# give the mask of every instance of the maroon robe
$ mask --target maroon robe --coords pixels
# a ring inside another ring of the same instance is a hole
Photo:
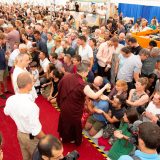
[[[83,112],[84,105],[85,99],[85,95],[83,91],[85,86],[85,83],[80,75],[76,74],[66,74],[59,83],[58,89],[58,93],[57,100],[58,105],[61,109],[60,117],[59,118],[58,131],[63,142],[69,142],[74,140],[76,144],[76,145],[80,145],[82,141],[82,127],[81,120]]]

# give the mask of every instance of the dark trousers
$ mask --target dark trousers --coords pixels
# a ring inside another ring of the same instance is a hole
[[[98,75],[104,77],[105,73],[105,67],[102,67],[98,65]]]
[[[106,78],[110,81],[111,74],[110,73],[111,69],[109,69],[106,73],[105,70],[106,67],[102,67],[98,65],[98,75],[104,77],[108,77]]]
[[[130,90],[135,88],[134,82],[127,82],[128,88],[128,92],[129,94]]]
[[[38,94],[42,93],[40,92],[41,86],[35,86],[35,87],[37,94]]]

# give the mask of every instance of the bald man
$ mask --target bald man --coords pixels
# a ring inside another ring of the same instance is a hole
[[[31,75],[27,72],[23,72],[18,75],[17,80],[17,85],[19,89],[18,93],[12,96],[7,99],[5,108],[4,109],[4,113],[12,118],[16,124],[18,130],[17,135],[18,140],[20,145],[23,157],[23,160],[31,160],[32,156],[33,153],[38,143],[38,139],[42,138],[45,135],[42,130],[42,126],[39,120],[39,107],[32,100],[30,92],[32,88],[33,83]]]
[[[121,32],[123,33],[120,33],[118,39],[119,37],[119,43],[123,45],[125,45],[126,41],[125,43],[125,33]]]
[[[95,77],[93,84],[93,85],[97,90],[101,89],[98,87],[101,87],[103,84],[103,78],[100,76],[96,76],[98,77]]]

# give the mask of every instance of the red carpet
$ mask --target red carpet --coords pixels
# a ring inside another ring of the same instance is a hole
[[[22,160],[22,158],[19,145],[17,140],[16,133],[17,130],[15,125],[11,118],[10,117],[6,117],[3,112],[3,108],[0,108],[0,132],[2,133],[3,137],[3,144],[4,160]],[[52,134],[57,137],[58,137],[57,128],[58,122],[59,112],[54,109],[42,96],[39,96],[36,102],[37,104],[40,108],[40,120],[42,124],[44,132],[48,134],[48,133]],[[89,141],[84,138],[81,146],[77,147],[73,144],[65,144],[64,147],[64,155],[71,151],[76,149],[80,154],[80,156],[79,160],[102,160],[106,159],[88,142]],[[0,99],[0,105],[1,105],[5,104],[5,101]]]

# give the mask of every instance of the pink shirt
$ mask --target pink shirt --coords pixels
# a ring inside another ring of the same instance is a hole
[[[99,49],[97,55],[98,63],[101,67],[105,67],[106,65],[111,63],[112,55],[114,51],[114,47],[110,46],[108,46],[107,42],[102,43],[99,47]]]

